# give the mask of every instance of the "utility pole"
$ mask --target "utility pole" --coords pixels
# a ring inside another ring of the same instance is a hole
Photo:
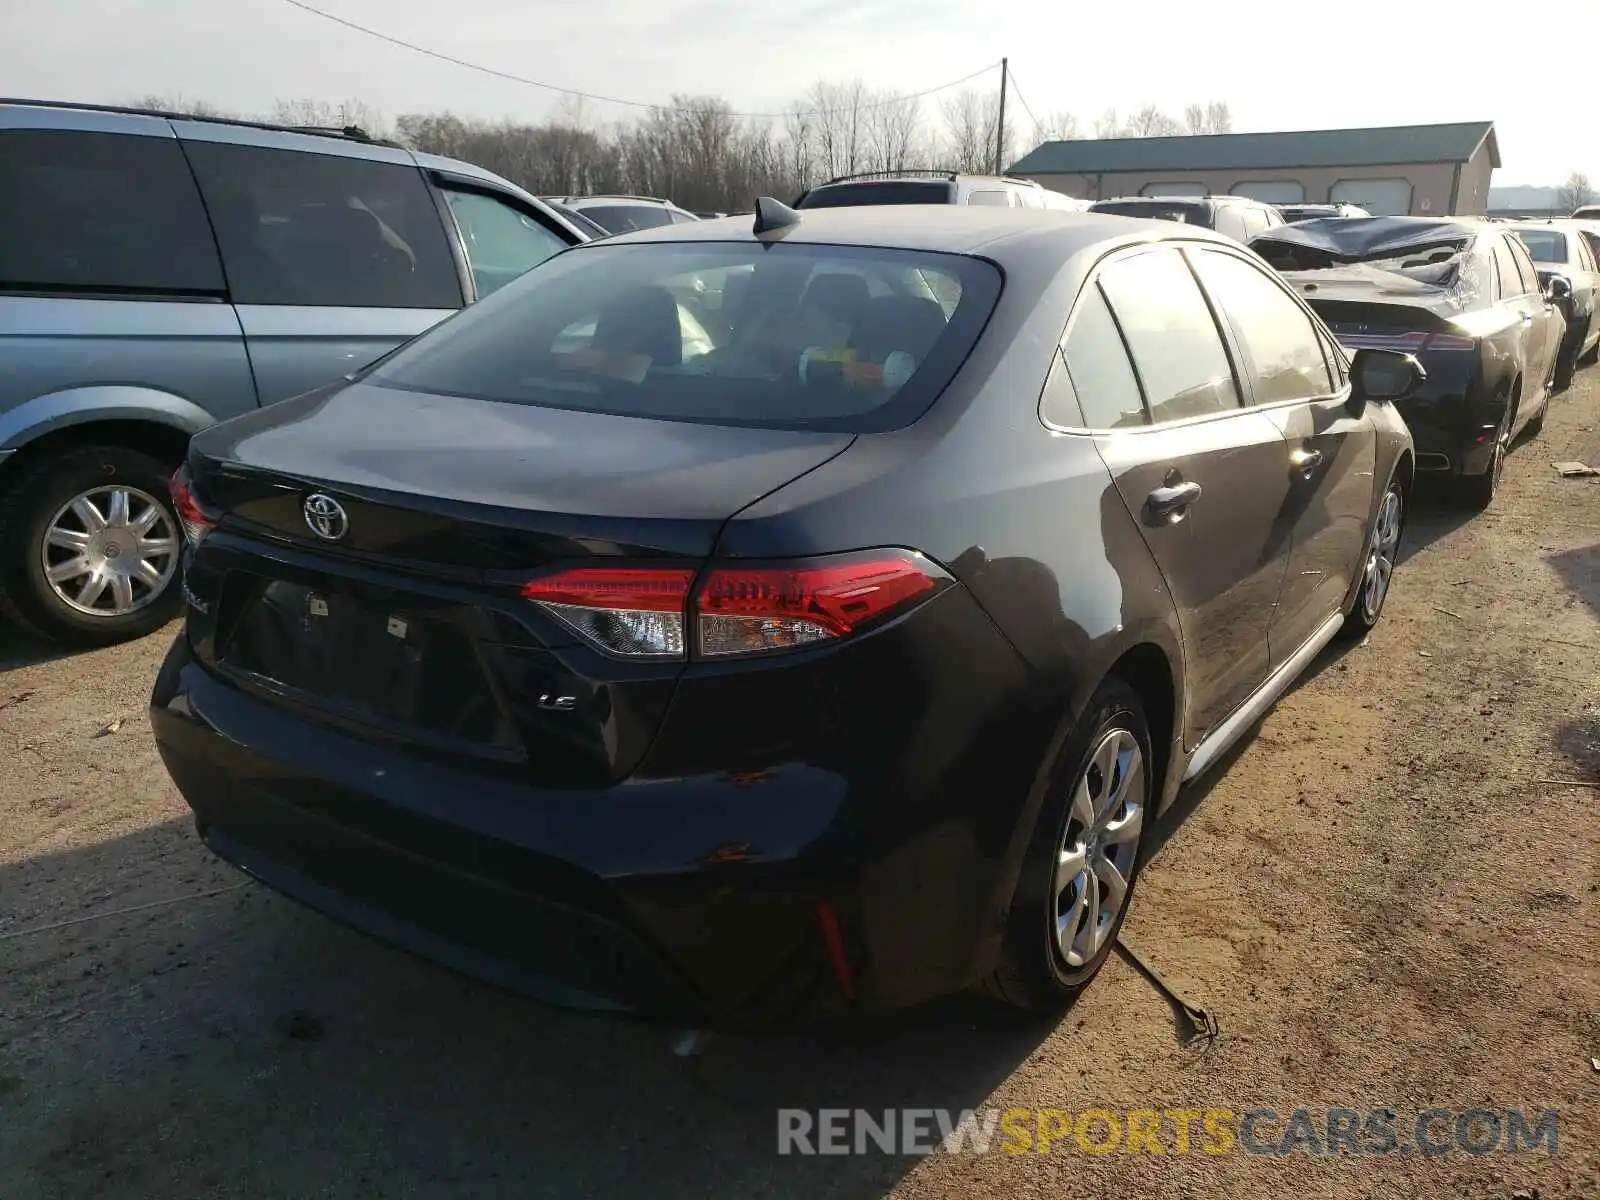
[[[1001,175],[1004,171],[1005,122],[1006,96],[1008,88],[1008,58],[1002,57],[1001,68],[1002,68],[995,150],[995,175]]]

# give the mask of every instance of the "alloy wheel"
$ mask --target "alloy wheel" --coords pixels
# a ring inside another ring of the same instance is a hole
[[[1383,497],[1372,531],[1361,591],[1363,616],[1369,624],[1375,621],[1383,608],[1396,562],[1402,526],[1403,507],[1399,490],[1392,488]]]
[[[1113,728],[1104,733],[1075,784],[1054,876],[1054,936],[1057,949],[1069,968],[1079,968],[1092,961],[1103,948],[1121,913],[1133,878],[1147,799],[1147,774],[1138,739],[1127,729]]]
[[[42,571],[51,590],[60,601],[76,611],[95,617],[121,617],[144,608],[161,595],[177,569],[180,545],[175,524],[165,506],[146,491],[125,485],[108,485],[84,491],[63,505],[49,521],[40,550]]]

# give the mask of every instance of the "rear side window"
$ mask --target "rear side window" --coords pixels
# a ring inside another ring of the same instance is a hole
[[[185,145],[206,200],[222,250],[233,300],[243,304],[438,309],[459,308],[463,298],[439,214],[420,172],[413,167],[330,155],[191,141]]]
[[[378,385],[539,406],[660,419],[785,428],[866,431],[897,428],[913,421],[936,400],[976,341],[999,295],[1001,276],[990,263],[963,256],[869,248],[694,241],[628,244],[600,241],[555,257],[402,349],[367,378]]]
[[[997,189],[974,190],[969,196],[968,201],[969,205],[1011,207],[1011,201],[1008,191]]]
[[[0,288],[41,290],[222,293],[223,276],[200,197],[175,138],[60,131],[0,131]]]
[[[1523,291],[1520,275],[1508,245],[1501,239],[1496,239],[1493,248],[1493,260],[1501,298],[1511,298],[1521,295]]]
[[[1256,403],[1266,404],[1324,396],[1334,391],[1315,323],[1284,290],[1251,264],[1232,255],[1201,249],[1190,251],[1193,264],[1217,308],[1226,315],[1251,364]]]
[[[1175,249],[1163,248],[1140,253],[1114,262],[1102,271],[1099,281],[1129,349],[1155,423],[1186,419],[1238,408],[1238,392],[1222,339],[1205,299],[1182,256]]]
[[[1107,201],[1091,205],[1091,211],[1149,219],[1155,219],[1202,225],[1208,224],[1209,214],[1205,206],[1181,203],[1129,201],[1125,202]]]
[[[862,205],[942,204],[950,203],[952,187],[951,183],[938,181],[886,181],[884,182],[847,184],[819,187],[806,194],[798,204],[800,208],[846,207]]]
[[[1111,429],[1146,424],[1146,417],[1137,380],[1130,365],[1122,338],[1098,285],[1086,287],[1064,344],[1067,367],[1086,428]],[[1045,413],[1047,417],[1060,426],[1076,424],[1066,415]]]
[[[1525,294],[1537,294],[1542,291],[1536,268],[1521,240],[1509,236],[1505,240],[1516,262],[1522,281],[1522,289]]]

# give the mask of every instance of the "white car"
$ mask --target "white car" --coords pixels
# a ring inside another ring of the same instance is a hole
[[[972,175],[941,171],[903,171],[899,172],[876,172],[838,177],[807,191],[794,203],[796,209],[896,204],[952,204],[1085,211],[1089,203],[1043,187],[1037,181],[1007,176]]]

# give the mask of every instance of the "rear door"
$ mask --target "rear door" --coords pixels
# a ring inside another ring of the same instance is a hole
[[[1274,667],[1290,657],[1342,607],[1362,563],[1374,491],[1376,439],[1371,416],[1351,414],[1342,361],[1332,361],[1314,318],[1277,280],[1243,256],[1208,247],[1192,247],[1188,254],[1212,302],[1231,325],[1252,402],[1282,430],[1287,445],[1282,469],[1288,481],[1294,545],[1272,625],[1270,651]]]
[[[1292,499],[1284,435],[1270,417],[1243,405],[1229,345],[1181,252],[1168,245],[1135,250],[1106,261],[1081,301],[1064,345],[1069,372],[1099,449],[1173,596],[1184,636],[1187,686],[1186,745],[1195,745],[1261,684],[1269,669],[1268,637],[1289,557]]]
[[[222,272],[198,193],[168,121],[156,118],[0,106],[0,431],[0,450],[20,443],[78,402],[62,394],[102,385],[158,393],[201,408],[218,420],[254,408],[255,396],[238,320],[226,301]]]
[[[270,403],[310,390],[362,367],[462,306],[464,288],[447,240],[445,221],[420,170],[404,151],[314,136],[228,129],[181,122],[177,125],[217,233],[230,292],[243,329],[261,403]]]

